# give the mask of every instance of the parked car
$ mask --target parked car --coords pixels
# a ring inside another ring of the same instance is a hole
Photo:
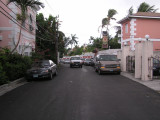
[[[91,65],[91,59],[85,59],[84,61],[84,65]]]
[[[160,60],[159,59],[155,59],[154,57],[153,62],[153,76],[160,76]]]
[[[91,58],[91,66],[94,67],[95,63],[94,64],[94,60],[95,59]]]
[[[81,57],[71,57],[70,62],[70,68],[77,66],[81,68],[82,68],[82,63],[83,63],[81,59],[79,58]]]
[[[28,81],[29,81],[33,79],[43,78],[47,78],[51,80],[53,79],[53,75],[57,75],[57,65],[51,60],[40,60],[42,61],[35,62],[33,63],[31,68],[28,70],[27,71],[25,76]]]
[[[120,64],[119,60],[118,60],[116,55],[104,54],[98,54],[95,58],[95,71],[99,73],[99,75],[103,73],[115,73],[120,74],[121,71]]]
[[[85,58],[81,58],[82,62],[83,66],[84,64]]]
[[[70,59],[65,59],[64,62],[64,64],[70,64]]]

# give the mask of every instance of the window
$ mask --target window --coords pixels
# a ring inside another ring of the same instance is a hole
[[[24,55],[27,56],[28,56],[28,52],[25,52]]]
[[[31,13],[30,16],[30,24],[33,22]]]
[[[125,33],[128,33],[128,24],[125,24]]]

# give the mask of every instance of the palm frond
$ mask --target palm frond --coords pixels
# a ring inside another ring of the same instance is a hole
[[[144,2],[143,3],[142,2],[138,8],[137,12],[156,12],[158,9],[153,8],[155,7],[155,5],[151,6],[148,4]]]
[[[108,18],[112,18],[113,16],[117,14],[117,11],[113,9],[109,9],[108,12]]]
[[[133,8],[132,5],[128,11],[128,14],[131,15],[133,14]]]

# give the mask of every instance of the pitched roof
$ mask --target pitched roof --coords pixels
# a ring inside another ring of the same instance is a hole
[[[121,23],[130,18],[141,18],[152,19],[150,18],[155,19],[160,19],[160,13],[146,12],[140,12],[130,15],[127,16],[119,21],[117,22],[120,23]]]
[[[142,16],[155,17],[160,17],[160,13],[147,12],[139,12],[130,16]]]

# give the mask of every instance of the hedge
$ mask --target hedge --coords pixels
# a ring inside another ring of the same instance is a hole
[[[32,62],[31,58],[27,56],[23,56],[15,53],[13,54],[11,54],[9,50],[5,48],[4,49],[0,49],[0,85],[7,83],[11,81],[13,81],[24,76],[27,69],[29,69],[32,63]]]

